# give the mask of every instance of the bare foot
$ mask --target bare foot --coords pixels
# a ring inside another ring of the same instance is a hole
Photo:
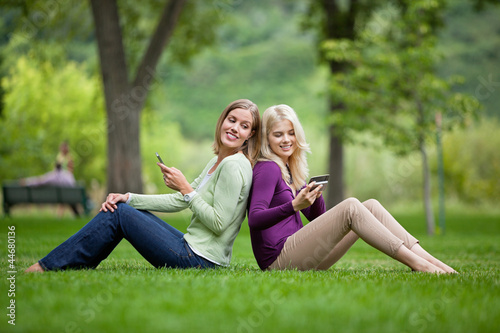
[[[432,264],[442,269],[444,272],[452,274],[457,274],[458,272],[451,267],[442,262],[434,257],[430,254],[417,243],[411,249],[411,251],[418,255]]]
[[[456,270],[440,261],[438,259],[434,258],[434,260],[429,260],[430,262],[436,266],[437,266],[444,270],[446,273],[451,274],[458,274],[458,272]]]
[[[34,272],[39,273],[43,273],[44,271],[44,270],[38,262],[34,264],[27,269],[26,268],[25,273],[30,273]]]
[[[445,271],[439,267],[425,260],[421,260],[423,261],[417,264],[413,268],[415,271],[431,273],[444,274],[447,272]]]

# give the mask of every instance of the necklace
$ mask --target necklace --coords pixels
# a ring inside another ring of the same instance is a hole
[[[291,171],[288,165],[288,164],[286,165],[288,172],[289,175],[288,184],[292,185],[290,184],[293,184],[293,179]]]

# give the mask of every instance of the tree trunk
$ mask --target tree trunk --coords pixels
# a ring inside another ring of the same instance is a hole
[[[435,224],[432,205],[431,198],[431,193],[430,174],[426,149],[425,146],[425,139],[423,131],[425,119],[424,109],[421,101],[418,95],[414,94],[417,106],[419,129],[419,146],[421,153],[422,159],[423,181],[423,188],[424,204],[427,227],[427,235],[434,235],[435,229]]]
[[[185,0],[172,0],[166,6],[156,30],[140,65],[132,85],[129,80],[117,5],[115,0],[91,0],[92,11],[95,23],[105,98],[107,115],[108,158],[107,175],[107,184],[108,192],[124,193],[128,191],[142,193],[142,170],[140,144],[140,114],[154,78],[157,63],[164,48],[168,43],[176,24]]]
[[[338,0],[322,0],[321,5],[325,15],[324,19],[323,34],[326,39],[338,39],[345,38],[353,40],[355,37],[355,22],[359,8],[357,0],[348,1],[348,9],[344,11],[340,9]],[[342,138],[336,130],[334,125],[331,124],[329,134],[329,172],[330,176],[328,189],[327,208],[331,208],[344,199],[344,156]],[[329,62],[330,73],[332,76],[338,73],[348,70],[348,64],[330,60]],[[335,102],[331,93],[329,96],[329,113],[344,112],[345,106],[341,103]]]
[[[439,202],[438,214],[439,218],[439,228],[440,234],[444,234],[446,229],[446,224],[445,217],[446,219],[445,204],[444,179],[444,163],[443,158],[442,135],[442,115],[440,112],[435,115],[436,123],[436,141],[437,151],[438,173],[438,180]]]
[[[344,156],[342,141],[340,137],[335,134],[335,128],[332,124],[330,127],[329,158],[329,174],[330,174],[328,190],[328,195],[326,204],[328,209],[334,206],[344,200],[344,169],[343,154]],[[335,113],[335,110],[330,111]]]
[[[142,192],[142,186],[139,139],[139,111],[127,97],[130,91],[130,87],[120,25],[117,5],[115,0],[91,0],[100,60],[107,114],[108,161],[107,172],[108,191],[123,193],[129,191]]]
[[[422,157],[423,169],[423,178],[424,182],[423,183],[424,199],[425,213],[427,224],[427,235],[434,235],[435,228],[435,224],[432,205],[431,198],[430,171],[429,170],[427,156],[425,145],[423,142],[421,142],[420,149]]]

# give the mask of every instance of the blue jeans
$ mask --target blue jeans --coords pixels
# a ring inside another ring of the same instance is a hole
[[[53,250],[45,257],[39,261],[44,270],[57,270],[74,268],[95,268],[107,257],[123,238],[127,239],[141,255],[155,267],[190,268],[213,268],[217,265],[195,254],[184,239],[184,234],[149,212],[135,209],[126,204],[120,203],[114,212],[99,212],[93,219],[74,235]]]

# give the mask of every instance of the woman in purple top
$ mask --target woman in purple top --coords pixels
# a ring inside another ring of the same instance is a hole
[[[435,258],[421,247],[418,240],[407,232],[378,201],[371,199],[362,203],[354,198],[347,199],[326,212],[322,193],[322,184],[314,188],[314,182],[306,185],[308,173],[306,154],[309,150],[303,129],[293,109],[286,105],[279,105],[268,108],[263,114],[261,156],[253,171],[253,185],[250,197],[248,222],[250,229],[253,250],[258,264],[262,270],[271,269],[325,270],[329,268],[342,257],[359,237],[372,246],[416,271],[440,273],[457,273],[454,269]],[[300,212],[311,222],[304,227],[301,220]]]

